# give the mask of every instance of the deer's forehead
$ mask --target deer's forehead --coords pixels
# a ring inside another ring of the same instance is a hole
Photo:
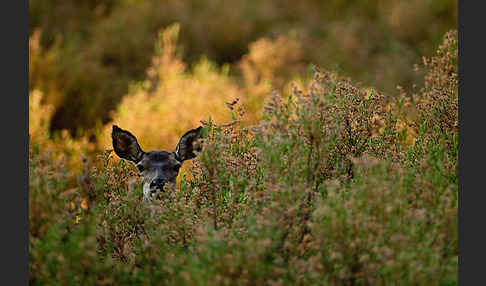
[[[175,154],[171,152],[163,151],[152,151],[147,153],[146,153],[143,159],[144,163],[153,164],[175,164],[179,163],[176,159]]]

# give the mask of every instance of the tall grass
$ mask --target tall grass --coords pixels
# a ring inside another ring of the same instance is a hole
[[[84,284],[199,285],[389,285],[457,285],[458,248],[457,210],[457,32],[449,32],[433,58],[424,61],[425,79],[424,87],[409,95],[403,91],[398,99],[391,101],[375,89],[361,86],[337,73],[315,68],[312,81],[304,88],[295,87],[285,94],[273,93],[268,98],[263,109],[261,122],[251,125],[244,124],[246,114],[238,107],[242,101],[227,103],[230,120],[205,120],[204,148],[188,171],[192,176],[182,174],[177,193],[163,195],[153,204],[143,204],[141,181],[131,166],[108,151],[85,163],[84,169],[77,174],[77,186],[71,186],[69,169],[46,152],[32,150],[29,160],[30,172],[30,282],[34,285]],[[226,101],[226,91],[242,96],[220,73],[203,62],[188,73],[165,45],[155,60],[167,63],[161,66],[154,64],[155,87],[142,87],[127,98],[115,117],[137,131],[141,144],[157,144],[143,131],[150,124],[136,121],[137,116],[163,118],[164,103],[173,108],[184,99],[163,97],[167,88],[191,90],[195,85],[203,100]],[[161,38],[171,42],[177,28],[171,28]],[[152,119],[150,123],[165,129],[165,122]],[[200,86],[199,77],[210,77],[207,86]],[[198,68],[205,72],[198,76]]]

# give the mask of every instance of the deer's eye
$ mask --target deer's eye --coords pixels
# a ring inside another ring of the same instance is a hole
[[[144,169],[143,165],[139,164],[140,165],[136,165],[137,169],[141,172],[145,171],[144,170]]]

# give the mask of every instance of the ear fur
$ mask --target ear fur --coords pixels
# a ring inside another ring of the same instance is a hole
[[[112,130],[112,142],[115,153],[121,158],[137,163],[141,160],[144,153],[139,145],[135,136],[129,132],[120,128],[116,125],[113,125]]]
[[[197,144],[197,140],[201,138],[201,134],[202,126],[188,131],[183,135],[181,137],[175,151],[176,158],[181,162],[194,158],[196,155],[193,151],[201,151],[202,146],[201,148],[200,144]]]

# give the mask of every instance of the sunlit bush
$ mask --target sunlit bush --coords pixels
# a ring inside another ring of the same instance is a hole
[[[294,79],[303,74],[304,68],[302,61],[303,57],[301,44],[294,38],[282,35],[273,40],[265,38],[262,38],[250,44],[248,54],[244,55],[239,63],[239,67],[243,77],[245,90],[249,96],[245,105],[249,110],[249,114],[254,114],[257,118],[261,118],[262,114],[263,101],[262,98],[268,94],[274,89],[287,92],[288,90],[286,85],[290,79]]]
[[[132,93],[124,97],[113,117],[113,123],[118,125],[136,135],[143,148],[147,150],[156,149],[163,149],[170,150],[174,149],[180,136],[185,132],[200,125],[200,120],[206,120],[211,116],[219,122],[228,116],[223,102],[230,102],[236,98],[243,97],[241,90],[228,75],[228,67],[219,68],[206,59],[202,59],[191,70],[186,70],[185,64],[176,56],[176,47],[179,30],[179,25],[174,25],[161,32],[152,66],[148,72],[148,79],[133,87]],[[108,125],[100,138],[107,148],[111,146],[109,133],[112,125]]]
[[[46,144],[49,139],[50,129],[50,120],[52,115],[53,109],[51,105],[42,104],[43,95],[39,90],[35,90],[29,93],[29,142],[32,147],[32,143],[37,144]]]
[[[86,136],[75,139],[65,130],[51,134],[50,127],[52,115],[54,109],[52,105],[44,103],[44,96],[39,90],[35,90],[29,93],[29,152],[42,153],[45,158],[50,158],[53,162],[59,160],[64,161],[65,165],[73,171],[79,171],[82,165],[81,158],[91,153],[95,147],[92,143],[89,143]]]
[[[160,32],[155,50],[156,54],[152,61],[152,65],[147,72],[147,79],[133,86],[131,93],[124,97],[113,116],[113,123],[133,132],[145,149],[164,148],[170,150],[175,147],[177,141],[184,132],[201,124],[200,121],[210,118],[216,122],[222,123],[231,113],[224,104],[239,100],[243,109],[248,111],[243,119],[245,123],[257,123],[261,118],[261,108],[265,97],[273,87],[282,89],[284,80],[296,75],[298,71],[298,65],[297,60],[300,56],[300,46],[296,41],[282,36],[274,41],[267,39],[262,39],[251,45],[250,52],[241,62],[244,80],[242,85],[233,77],[229,75],[229,66],[218,67],[204,57],[191,68],[187,68],[185,63],[178,56],[179,47],[177,46],[179,31],[179,25],[175,24]],[[111,127],[111,122],[105,128],[100,137],[101,146],[108,149],[111,143],[109,134]],[[293,64],[297,64],[294,69],[287,68]],[[285,73],[280,71],[285,68],[289,71]]]

